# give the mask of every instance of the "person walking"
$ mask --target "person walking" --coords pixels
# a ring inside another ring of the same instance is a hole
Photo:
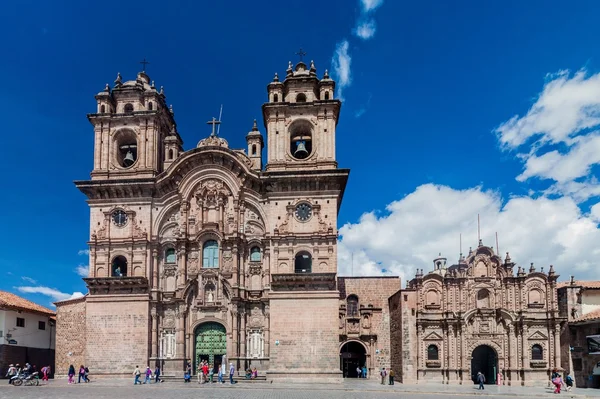
[[[155,383],[158,383],[160,380],[160,367],[158,366],[156,366],[154,374],[155,378]]]
[[[365,364],[362,369],[362,378],[367,378],[367,368]]]
[[[89,375],[89,369],[86,365],[84,368],[84,379],[86,383],[90,382]]]
[[[73,365],[72,364],[69,366],[68,377],[68,382],[69,384],[73,384],[74,382],[75,369]]]
[[[220,364],[218,370],[218,383],[224,383],[223,378],[223,366],[224,365]]]
[[[395,374],[393,369],[390,368],[389,373],[389,385],[394,385],[394,378]]]
[[[234,384],[233,378],[235,370],[233,363],[230,363],[229,375],[230,379],[230,384]]]
[[[78,382],[76,382],[80,384],[82,377],[85,383],[85,369],[83,365],[80,365],[79,371],[78,374]]]
[[[484,390],[485,376],[480,372],[478,372],[477,377],[477,381],[479,384],[478,390]]]
[[[571,377],[570,373],[567,372],[566,374],[565,381],[566,386],[566,390],[569,391],[572,389],[573,385],[574,382],[572,377]]]
[[[9,382],[9,384],[12,384],[12,377],[16,375],[17,374],[17,370],[13,364],[10,364],[6,376],[8,378]]]
[[[140,380],[141,370],[140,372],[139,366],[136,365],[134,372],[133,371],[134,377],[134,385],[141,384],[142,384]]]
[[[147,366],[145,373],[145,379],[143,383],[146,384],[150,384],[151,380],[152,371],[151,370],[149,366]]]
[[[557,373],[557,375],[552,381],[555,386],[554,394],[560,394],[561,392],[561,387],[565,385],[562,378],[561,378],[560,374]]]
[[[384,385],[385,385],[385,379],[387,375],[387,371],[386,371],[385,367],[381,370],[380,374],[381,378],[381,384]]]

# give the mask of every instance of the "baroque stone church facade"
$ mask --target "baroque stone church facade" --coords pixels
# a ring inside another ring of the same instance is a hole
[[[227,141],[215,133],[216,120],[212,120],[212,133],[199,141],[195,149],[184,151],[172,109],[167,106],[163,89],[157,89],[146,73],[141,71],[133,81],[123,81],[119,73],[113,88],[108,86],[96,95],[97,111],[87,116],[94,129],[94,164],[90,180],[76,182],[76,186],[86,195],[90,210],[90,272],[85,281],[90,293],[83,299],[58,303],[64,345],[56,363],[59,369],[78,357],[96,373],[129,373],[134,365],[161,364],[165,374],[180,375],[189,359],[194,369],[201,359],[216,365],[226,362],[243,369],[251,364],[269,372],[271,378],[312,376],[339,380],[339,292],[337,288],[337,216],[350,170],[338,168],[335,155],[335,137],[341,102],[334,98],[335,83],[326,72],[320,79],[312,62],[308,65],[301,61],[294,68],[290,62],[283,82],[276,75],[268,87],[268,100],[262,108],[267,143],[266,160],[262,158],[265,141],[255,121],[246,137],[247,150],[231,149]]]
[[[392,339],[391,362],[403,382],[436,381],[446,383],[471,383],[478,372],[483,372],[488,383],[499,383],[505,385],[545,385],[553,368],[561,369],[560,335],[567,319],[560,317],[557,295],[557,276],[552,265],[548,271],[537,270],[532,263],[528,270],[515,264],[507,253],[503,261],[491,247],[484,246],[480,240],[478,247],[465,258],[461,255],[458,264],[447,267],[445,258],[440,256],[433,261],[434,267],[428,274],[419,269],[407,286],[390,297]]]
[[[510,257],[503,260],[490,248],[480,245],[456,265],[447,267],[445,258],[436,259],[431,273],[419,272],[403,290],[398,277],[337,277],[337,217],[350,170],[338,168],[336,157],[336,128],[342,103],[334,97],[335,83],[326,72],[319,78],[313,63],[300,63],[288,66],[283,82],[276,74],[267,87],[267,102],[261,107],[266,138],[255,121],[246,137],[247,149],[233,149],[216,132],[217,120],[210,121],[212,131],[186,152],[162,87],[158,89],[145,72],[138,73],[136,80],[123,81],[119,73],[115,82],[96,95],[97,110],[87,116],[94,129],[94,161],[90,179],[74,183],[86,195],[90,210],[88,294],[82,298],[57,302],[56,372],[65,375],[70,364],[86,364],[96,375],[130,375],[134,366],[161,366],[164,375],[181,376],[188,361],[194,369],[202,359],[215,366],[232,363],[237,370],[255,366],[270,379],[341,381],[342,377],[357,377],[357,367],[367,367],[369,377],[377,378],[380,368],[393,369],[402,382],[438,381],[466,384],[479,369],[493,382],[499,372],[510,385],[546,381],[549,368],[560,365],[559,338],[561,325],[556,300],[556,277],[552,269],[545,273],[519,268],[515,275]]]

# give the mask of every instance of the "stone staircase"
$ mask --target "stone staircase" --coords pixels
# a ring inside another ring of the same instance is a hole
[[[248,379],[244,376],[234,376],[233,379],[236,383],[268,383],[267,379],[265,375],[260,375],[253,379]],[[183,376],[165,375],[160,377],[163,382],[179,382],[183,383]],[[191,384],[198,384],[197,376],[193,375],[191,380]],[[218,384],[216,375],[213,380],[213,384]],[[229,384],[229,375],[225,380],[226,383]]]

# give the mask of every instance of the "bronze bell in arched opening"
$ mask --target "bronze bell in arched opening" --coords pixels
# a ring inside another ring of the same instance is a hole
[[[132,166],[135,161],[132,151],[129,149],[126,154],[123,161],[123,165],[126,167]]]
[[[296,143],[297,147],[294,153],[294,157],[299,158],[306,158],[309,154],[306,148],[306,146],[305,141],[299,141]]]

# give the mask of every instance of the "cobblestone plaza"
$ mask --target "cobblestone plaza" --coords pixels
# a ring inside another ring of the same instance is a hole
[[[491,399],[511,397],[517,398],[536,397],[555,397],[550,388],[528,387],[515,387],[487,385],[485,391],[478,391],[476,385],[455,385],[433,384],[414,385],[410,384],[382,385],[375,381],[348,379],[341,384],[326,384],[240,383],[233,386],[227,384],[200,385],[196,383],[186,384],[179,382],[132,386],[132,379],[119,379],[115,380],[101,379],[88,384],[68,385],[65,380],[59,379],[38,387],[15,387],[0,385],[0,399],[7,398],[74,398],[89,397],[101,399],[132,398],[176,398],[180,399],[195,398],[217,398],[221,399],[240,398],[257,398],[273,399],[277,398],[294,399],[309,398],[316,399],[325,398],[338,399],[370,398],[437,399],[446,396],[457,398],[468,398],[476,395]],[[574,398],[600,398],[600,394],[597,390],[577,389],[571,392],[563,392],[563,397]]]

